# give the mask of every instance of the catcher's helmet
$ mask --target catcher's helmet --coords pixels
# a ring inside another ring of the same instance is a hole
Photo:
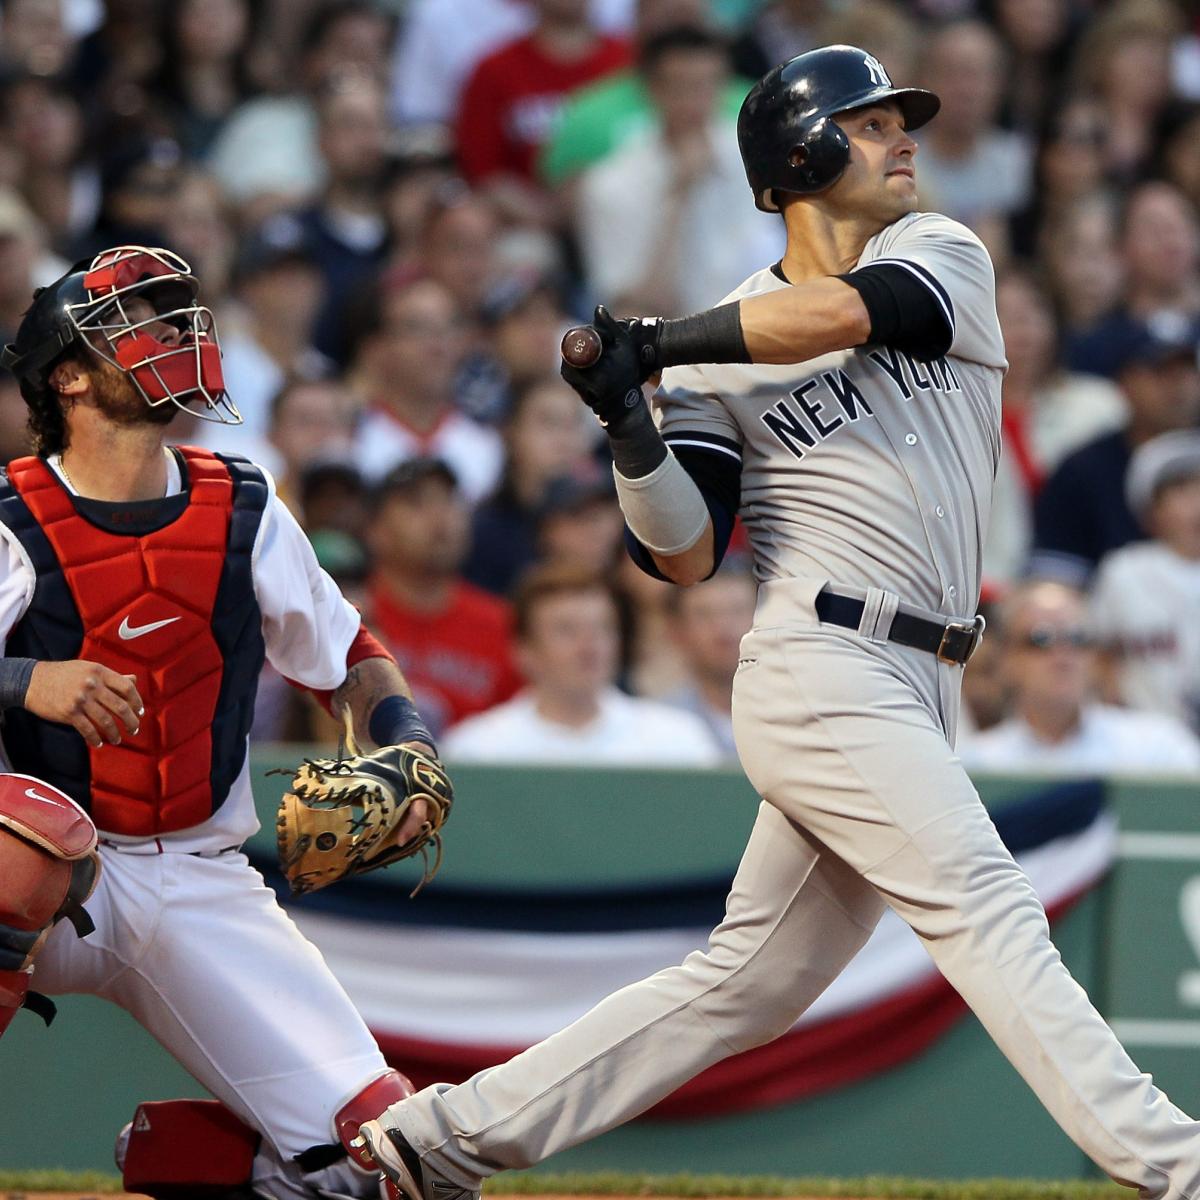
[[[224,423],[238,424],[241,418],[224,388],[219,347],[212,311],[197,302],[198,282],[185,261],[166,249],[124,245],[75,264],[67,273],[46,287],[38,289],[13,342],[4,347],[0,360],[17,378],[27,402],[34,403],[45,393],[54,365],[71,346],[80,345],[126,373],[149,407],[171,403],[183,409],[198,398],[203,404],[193,411],[200,417]],[[128,306],[134,297],[149,303],[150,316]],[[162,340],[163,325],[178,331],[174,340]]]
[[[810,195],[832,186],[841,176],[849,161],[849,140],[833,118],[836,114],[891,99],[901,107],[908,131],[921,127],[937,113],[941,101],[930,91],[912,88],[895,88],[879,60],[862,49],[846,45],[834,45],[806,52],[773,69],[751,89],[741,108],[738,120],[738,142],[757,208],[766,212],[779,210],[770,193],[774,190]]]

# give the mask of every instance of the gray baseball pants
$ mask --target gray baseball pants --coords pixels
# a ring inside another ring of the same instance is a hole
[[[734,687],[735,732],[744,769],[764,800],[728,899],[726,915],[704,951],[610,996],[566,1030],[457,1086],[437,1085],[392,1108],[387,1118],[439,1173],[469,1189],[500,1169],[523,1168],[629,1120],[713,1063],[784,1034],[856,954],[889,904],[916,932],[941,970],[1067,1134],[1112,1178],[1155,1200],[1200,1200],[1200,1129],[1139,1071],[1059,959],[1039,899],[1004,846],[946,737],[953,734],[959,667],[938,666],[934,657],[817,625],[801,580],[764,584]]]

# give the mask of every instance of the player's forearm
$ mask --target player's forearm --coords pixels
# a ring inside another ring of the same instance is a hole
[[[651,552],[654,563],[662,574],[674,583],[683,586],[690,586],[707,578],[712,574],[715,563],[715,550],[714,527],[710,518],[698,542],[686,551],[673,555],[664,555]]]
[[[872,339],[872,318],[859,291],[839,278],[825,277],[718,306],[683,318],[645,318],[630,325],[629,331],[644,377],[654,371],[685,364],[736,363],[792,364],[864,344]]]
[[[860,293],[842,280],[832,277],[823,277],[797,285],[744,299],[740,303],[741,327],[747,351],[753,363],[786,364],[802,362],[829,353],[861,345],[870,340],[871,320]]]
[[[432,739],[416,711],[412,691],[396,663],[389,657],[368,657],[349,667],[344,682],[332,693],[331,710],[337,715],[349,709],[355,731],[365,732],[377,747],[415,741],[433,746]]]

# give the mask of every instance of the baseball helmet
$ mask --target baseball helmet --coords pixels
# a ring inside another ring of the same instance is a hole
[[[895,88],[880,61],[864,50],[849,45],[833,45],[806,52],[773,69],[752,88],[741,108],[738,120],[738,139],[745,170],[759,210],[778,211],[772,190],[808,195],[820,192],[834,184],[845,171],[850,155],[849,140],[834,118],[839,113],[888,100],[899,104],[909,132],[928,122],[940,109],[940,99],[930,91],[913,88]]]
[[[226,424],[240,424],[241,415],[225,391],[215,322],[211,310],[197,303],[198,282],[185,260],[165,249],[122,245],[75,264],[64,276],[36,292],[13,341],[4,347],[0,360],[17,378],[26,401],[32,403],[45,394],[54,365],[70,348],[81,345],[125,373],[150,407],[171,403],[202,418]],[[130,306],[135,297],[149,305],[149,316],[144,306]],[[164,341],[163,326],[170,326],[176,332]]]

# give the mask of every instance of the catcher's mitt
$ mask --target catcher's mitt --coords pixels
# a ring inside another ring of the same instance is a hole
[[[365,873],[420,853],[425,861],[425,872],[413,895],[434,876],[443,858],[440,832],[452,807],[453,789],[440,762],[405,746],[386,747],[368,754],[359,753],[347,722],[347,736],[336,758],[305,760],[294,775],[290,789],[281,800],[276,823],[280,862],[294,895],[318,890],[344,877]],[[405,842],[398,842],[399,830],[413,800],[427,800],[428,818],[419,833]],[[431,866],[429,848],[435,852]]]

